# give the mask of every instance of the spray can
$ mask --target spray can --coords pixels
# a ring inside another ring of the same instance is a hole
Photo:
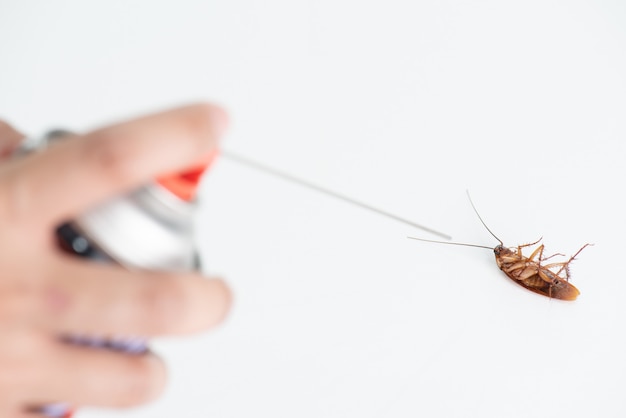
[[[195,193],[200,177],[210,162],[176,174],[164,176],[130,193],[117,197],[58,227],[56,233],[60,247],[68,253],[100,262],[116,263],[131,269],[178,271],[200,270],[200,265],[193,233],[193,217],[196,206]],[[147,343],[143,338],[106,339],[80,335],[62,336],[67,343],[83,345],[95,348],[116,350],[132,354],[141,354],[147,350]],[[25,140],[13,156],[44,150],[51,142],[61,140],[73,133],[56,129],[40,138]],[[38,413],[51,418],[69,418],[72,414],[71,407],[63,402],[38,407]]]

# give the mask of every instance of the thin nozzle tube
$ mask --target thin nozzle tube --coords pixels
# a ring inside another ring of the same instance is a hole
[[[275,169],[258,162],[229,151],[221,150],[220,153],[223,157],[241,164],[272,175],[282,179],[335,198],[396,221],[410,226],[435,235],[446,240],[451,240],[450,236],[446,234],[380,209],[352,198],[346,196],[294,176]]]

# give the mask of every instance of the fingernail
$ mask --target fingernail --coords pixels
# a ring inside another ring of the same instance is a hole
[[[113,350],[125,352],[131,354],[145,354],[148,350],[148,343],[145,338],[137,337],[119,337],[114,337],[109,340],[108,347]]]
[[[52,403],[54,404],[49,404],[39,408],[37,412],[46,417],[53,418],[70,418],[73,414],[72,408],[66,403]]]

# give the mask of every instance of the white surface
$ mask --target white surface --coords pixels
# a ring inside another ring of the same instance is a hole
[[[431,245],[405,239],[423,233],[226,161],[219,160],[203,185],[204,206],[198,223],[203,255],[210,271],[228,278],[236,293],[236,305],[228,321],[215,332],[195,338],[158,341],[155,345],[171,365],[171,384],[165,397],[154,405],[128,412],[83,411],[79,417],[416,417],[517,417],[626,416],[626,356],[623,254],[626,234],[624,192],[626,142],[626,9],[622,1],[285,1],[15,1],[0,0],[0,115],[33,134],[58,125],[79,129],[196,99],[220,101],[234,116],[227,148],[450,234],[458,241],[496,245],[477,220],[464,194],[468,188],[486,223],[510,246],[544,237],[548,252],[573,253],[586,242],[594,243],[572,266],[573,282],[583,292],[575,303],[552,302],[514,285],[498,270],[488,250]]]

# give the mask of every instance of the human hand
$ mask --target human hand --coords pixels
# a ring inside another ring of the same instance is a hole
[[[140,187],[159,174],[173,172],[194,164],[214,149],[227,124],[226,112],[215,106],[200,104],[163,112],[60,141],[45,151],[0,163],[0,417],[33,417],[27,407],[61,401],[77,406],[128,407],[145,403],[160,394],[167,379],[163,362],[152,353],[132,355],[102,349],[96,350],[60,342],[59,335],[129,336],[135,335],[147,337],[193,333],[213,327],[223,319],[230,305],[231,295],[226,285],[219,279],[207,279],[195,273],[181,274],[127,270],[119,266],[91,262],[65,254],[56,246],[55,227],[114,195]],[[0,121],[0,156],[8,156],[24,136]]]

